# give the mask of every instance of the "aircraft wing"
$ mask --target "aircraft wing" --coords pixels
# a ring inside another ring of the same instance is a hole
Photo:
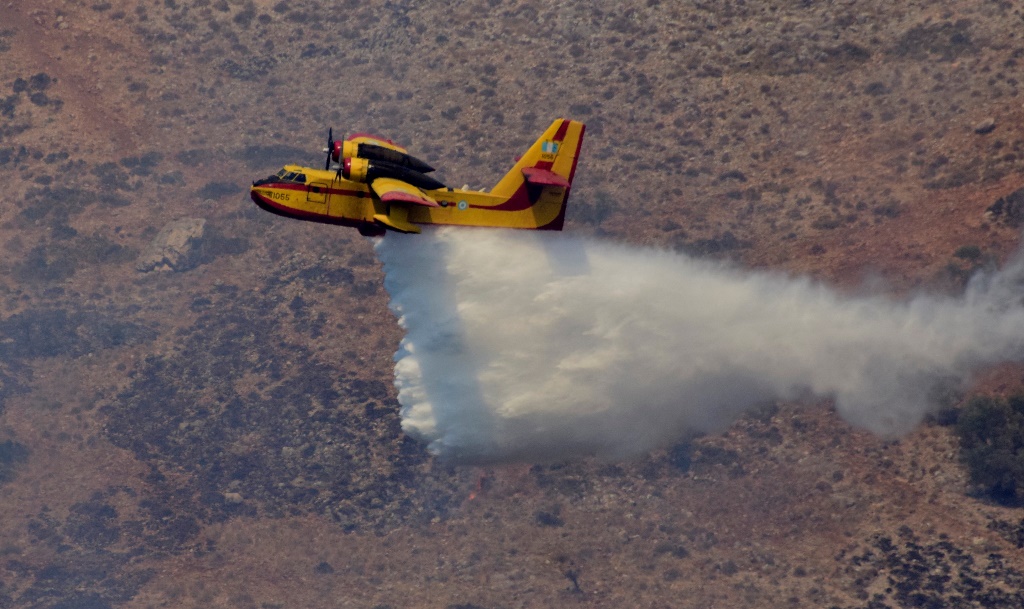
[[[430,207],[439,207],[438,202],[416,187],[395,178],[381,177],[372,181],[370,185],[381,201],[405,203]]]

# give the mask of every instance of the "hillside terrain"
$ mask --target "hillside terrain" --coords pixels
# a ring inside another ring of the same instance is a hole
[[[245,609],[358,608],[669,607],[863,608],[1024,606],[1024,511],[991,502],[970,486],[951,430],[932,421],[903,439],[883,439],[849,427],[823,402],[777,404],[749,414],[721,435],[690,439],[633,461],[455,467],[437,461],[400,430],[391,359],[401,339],[371,242],[349,229],[288,221],[259,211],[248,199],[248,184],[290,162],[319,164],[327,130],[380,132],[434,165],[446,183],[489,188],[557,115],[585,121],[588,132],[565,227],[574,233],[814,277],[852,291],[959,293],[973,271],[1002,264],[1017,250],[1024,197],[1024,8],[993,0],[816,2],[802,0],[606,1],[455,0],[451,2],[263,0],[36,0],[0,4],[0,248],[0,606],[61,609],[235,607]],[[181,217],[206,220],[200,259],[179,272],[139,271],[139,260],[162,228]],[[1009,364],[981,375],[978,390],[1006,394],[1024,386],[1024,371]]]

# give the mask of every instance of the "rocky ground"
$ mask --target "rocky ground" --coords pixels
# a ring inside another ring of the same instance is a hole
[[[819,277],[855,290],[869,282],[899,295],[915,289],[958,291],[972,270],[1002,262],[1017,248],[1024,206],[1024,131],[1022,11],[1015,3],[972,0],[939,3],[748,1],[621,2],[468,0],[444,3],[199,0],[42,0],[0,4],[0,244],[0,400],[0,606],[37,608],[192,607],[587,607],[1020,607],[1024,514],[971,492],[950,429],[933,423],[896,442],[849,429],[825,403],[783,404],[750,415],[720,436],[699,438],[630,462],[457,469],[435,461],[400,432],[390,362],[400,337],[370,243],[352,231],[287,221],[262,213],[246,200],[246,186],[286,162],[318,163],[326,129],[385,133],[437,167],[446,182],[488,187],[555,116],[572,116],[589,124],[566,230]],[[182,218],[202,219],[194,257],[180,265],[153,261],[152,243],[163,228]],[[979,379],[983,391],[1006,392],[1021,386],[1022,371],[1008,365]]]

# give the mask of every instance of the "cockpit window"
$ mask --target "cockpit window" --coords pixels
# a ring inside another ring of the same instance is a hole
[[[289,182],[306,183],[307,177],[304,173],[300,173],[292,171],[288,171],[287,169],[283,169],[275,174],[265,179],[260,181],[261,183],[278,182]]]

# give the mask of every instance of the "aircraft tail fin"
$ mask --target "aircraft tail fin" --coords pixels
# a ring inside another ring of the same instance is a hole
[[[530,192],[530,200],[537,201],[546,192],[560,198],[560,211],[554,220],[537,228],[547,230],[561,230],[564,220],[564,214],[576,168],[577,162],[585,131],[585,125],[577,121],[559,118],[555,120],[539,139],[518,159],[515,165],[490,192],[495,195],[512,198],[522,187]]]

